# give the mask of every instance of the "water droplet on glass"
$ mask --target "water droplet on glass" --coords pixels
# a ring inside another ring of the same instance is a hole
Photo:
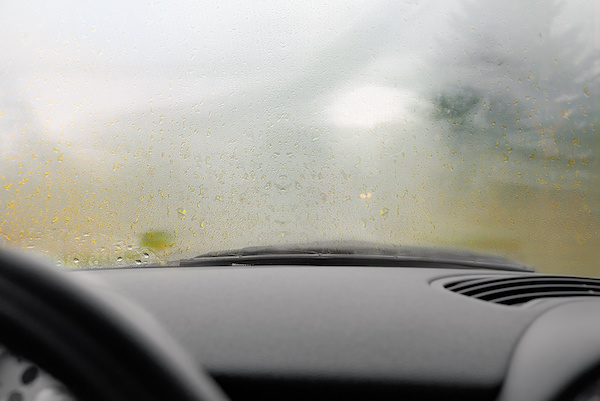
[[[135,260],[135,264],[137,265],[141,265],[142,263],[142,261],[140,260]]]
[[[78,262],[79,264],[79,259],[77,258],[75,258],[74,257],[73,262],[77,264]]]
[[[590,96],[590,92],[589,88],[587,84],[586,83],[583,87],[583,91],[585,96],[588,97]]]
[[[186,210],[182,208],[178,208],[177,211],[178,215],[180,219],[184,219],[186,218],[187,212]]]
[[[543,37],[542,33],[539,33],[537,37],[537,39],[538,43],[542,43],[543,39]]]
[[[147,253],[143,253],[144,258],[147,259],[149,258],[149,254]]]
[[[123,258],[119,256],[118,258],[117,256],[117,262],[121,262],[123,259]]]
[[[388,217],[389,212],[389,208],[384,208],[380,210],[380,217],[384,219]]]

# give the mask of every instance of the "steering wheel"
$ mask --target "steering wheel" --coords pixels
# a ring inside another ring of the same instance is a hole
[[[176,343],[149,314],[120,295],[100,286],[80,281],[81,277],[61,271],[47,261],[0,248],[0,342],[13,351],[31,360],[65,384],[78,399],[96,401],[130,401],[134,400],[155,401],[173,400],[186,401],[225,401],[226,397],[209,376],[199,370]]]

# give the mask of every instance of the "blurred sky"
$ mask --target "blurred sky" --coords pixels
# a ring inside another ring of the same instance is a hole
[[[374,2],[370,1],[338,2],[220,2],[216,3],[190,2],[169,3],[151,2],[82,3],[42,2],[2,3],[0,57],[4,82],[10,81],[12,87],[45,127],[55,130],[90,118],[180,102],[194,102],[215,97],[221,97],[258,87],[276,87],[291,77],[302,75],[318,55],[340,40],[354,39],[359,52],[373,51],[371,62],[378,69],[397,69],[398,57],[409,53],[413,59],[433,45],[433,35],[423,35],[422,26],[430,26],[436,31],[444,31],[444,14],[454,7],[451,3]],[[354,94],[345,93],[355,88],[341,88],[338,101],[331,105],[332,118],[341,124],[353,123],[366,124],[387,119],[396,112],[405,94],[392,92],[392,88],[367,87]],[[382,56],[381,46],[392,46],[399,36],[404,45],[393,54]],[[375,102],[364,107],[367,115],[358,120],[354,111],[365,102]],[[349,110],[344,113],[339,108],[348,106]],[[387,104],[380,99],[390,98]]]
[[[359,71],[354,64],[346,68],[354,71],[331,71],[322,75],[322,79],[356,74],[328,89],[328,116],[338,124],[367,126],[401,117],[415,94],[415,75],[428,53],[440,52],[438,39],[456,35],[448,26],[448,18],[469,8],[469,1],[365,1],[323,2],[265,1],[256,3],[243,1],[197,2],[79,2],[59,1],[48,3],[43,1],[3,2],[0,8],[3,16],[0,20],[0,61],[3,85],[8,92],[5,97],[18,96],[21,106],[29,109],[44,127],[69,134],[68,125],[127,111],[135,111],[168,104],[195,102],[215,97],[225,98],[233,93],[281,86],[281,82],[305,74],[322,74],[322,71],[310,71],[311,64],[323,62],[329,48],[340,48],[339,40],[352,48],[356,55],[340,53],[337,57],[349,57],[348,64],[370,52],[371,59]],[[577,24],[584,29],[583,35],[590,37],[597,35],[595,19],[598,6],[591,0],[572,0],[564,4],[562,19],[556,25],[557,30]],[[519,38],[519,28],[527,29],[527,21],[520,25],[509,24],[510,15],[491,15],[495,19],[503,19],[507,37]],[[391,76],[403,77],[404,82],[383,82]],[[537,14],[536,3],[530,0],[529,8]],[[581,14],[582,7],[593,11]],[[422,75],[417,85],[424,85]]]

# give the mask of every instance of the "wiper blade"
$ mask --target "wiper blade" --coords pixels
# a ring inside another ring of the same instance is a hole
[[[496,263],[453,259],[455,260],[425,257],[382,255],[336,254],[293,253],[291,254],[274,254],[256,255],[196,257],[179,261],[179,266],[226,266],[245,265],[249,266],[266,265],[301,265],[324,266],[351,266],[394,267],[422,267],[471,268],[531,272],[533,269],[517,264]]]
[[[309,244],[243,248],[237,250],[206,253],[190,259],[179,260],[179,266],[226,266],[245,265],[249,266],[270,265],[302,265],[325,266],[424,267],[469,268],[532,272],[533,269],[505,258],[463,251],[420,247],[402,247],[354,241],[328,241]]]

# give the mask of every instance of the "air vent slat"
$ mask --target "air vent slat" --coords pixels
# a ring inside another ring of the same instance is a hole
[[[502,298],[496,299],[492,302],[509,305],[522,304],[528,302],[532,300],[544,298],[565,297],[573,297],[600,296],[600,293],[588,293],[573,291],[557,291],[555,292],[547,292],[515,295]]]
[[[525,283],[533,285],[541,285],[564,284],[571,283],[577,285],[585,285],[600,286],[600,279],[596,282],[590,282],[592,279],[570,278],[564,279],[560,277],[548,277],[544,278],[538,277],[525,278],[519,277],[520,278],[498,279],[490,278],[462,281],[457,285],[447,286],[447,288],[459,293],[468,293],[472,291],[478,291],[481,289],[507,286],[509,287],[521,283]]]
[[[600,279],[582,277],[539,275],[517,276],[485,276],[464,278],[444,284],[445,288],[453,292],[481,300],[506,305],[520,305],[535,299],[582,296],[587,297],[593,296],[600,297]]]
[[[461,294],[483,299],[491,299],[495,298],[499,295],[508,294],[513,294],[553,292],[567,291],[568,292],[597,292],[600,296],[600,285],[588,286],[584,286],[569,284],[549,284],[541,285],[538,283],[531,284],[525,283],[516,283],[513,286],[493,287],[480,288],[479,291],[473,291]]]

